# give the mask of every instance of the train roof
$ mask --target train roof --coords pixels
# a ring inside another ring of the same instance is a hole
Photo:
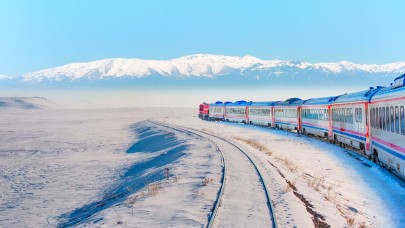
[[[263,101],[261,102],[250,102],[250,106],[273,106],[280,101]]]
[[[383,88],[383,87],[378,86],[377,88],[370,87],[370,88],[371,89],[358,92],[347,94],[345,94],[337,98],[333,103],[342,103],[349,102],[366,101],[370,101],[372,96],[377,92]]]
[[[401,94],[405,92],[405,74],[404,74],[400,76],[396,78],[395,78],[393,83],[391,83],[391,86],[383,88],[376,93],[375,94],[372,98],[372,100],[379,98],[382,98],[387,96],[391,96],[397,94]]]
[[[233,103],[228,101],[227,102],[217,101],[217,102],[209,104],[209,106],[216,107],[222,107],[229,103]]]
[[[341,95],[337,96],[326,97],[318,98],[313,98],[303,101],[303,104],[301,105],[323,105],[332,104],[335,100],[341,96]]]
[[[239,100],[241,101],[232,102],[234,103],[230,102],[225,104],[225,106],[246,106],[250,105],[251,102],[243,101],[245,100]]]
[[[276,103],[275,106],[298,106],[303,104],[301,103],[305,102],[299,98],[290,98],[284,101],[281,101]]]

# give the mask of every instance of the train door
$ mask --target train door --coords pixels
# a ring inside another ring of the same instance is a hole
[[[333,124],[332,120],[333,122],[332,106],[330,105],[328,105],[328,110],[327,108],[328,116],[328,134],[329,140],[333,140],[333,129],[332,131],[333,126],[332,126]]]
[[[250,107],[246,106],[245,111],[245,123],[248,124],[249,122],[249,115],[248,117],[249,108]]]
[[[358,114],[356,118],[355,124],[357,125],[356,128],[360,134],[365,134],[366,132],[366,126],[365,115],[366,111],[364,106],[362,104],[358,109],[357,107],[358,113]]]
[[[365,128],[365,135],[366,139],[365,152],[368,156],[369,155],[371,154],[371,149],[370,136],[371,138],[370,128],[371,124],[370,126],[371,121],[370,116],[371,116],[370,113],[369,103],[365,103],[364,108],[364,118],[363,120]]]
[[[298,107],[297,110],[298,126],[298,133],[302,132],[302,117],[301,113],[302,111],[302,107]]]

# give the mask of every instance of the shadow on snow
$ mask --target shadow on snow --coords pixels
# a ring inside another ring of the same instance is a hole
[[[128,149],[127,153],[145,152],[149,153],[158,152],[162,152],[161,154],[148,160],[137,163],[128,168],[124,174],[120,178],[119,183],[115,184],[103,193],[103,197],[99,200],[89,203],[64,214],[59,217],[59,222],[58,227],[69,227],[78,225],[85,221],[97,213],[126,200],[128,196],[135,193],[144,187],[146,183],[162,180],[164,176],[162,173],[164,167],[172,163],[181,157],[185,155],[185,151],[188,149],[188,145],[184,144],[185,140],[180,140],[172,133],[165,132],[147,123],[142,122],[132,125],[132,130],[139,136],[139,140]],[[168,150],[165,152],[162,150]],[[96,220],[100,221],[101,219]]]

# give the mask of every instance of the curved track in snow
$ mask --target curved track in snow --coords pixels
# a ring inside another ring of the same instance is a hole
[[[253,161],[245,151],[230,141],[221,137],[208,133],[197,130],[176,125],[153,121],[149,121],[155,124],[162,125],[180,131],[185,131],[208,140],[214,144],[222,155],[224,162],[224,169],[221,188],[218,194],[217,200],[214,206],[213,211],[209,219],[207,227],[258,227],[262,226],[269,227],[277,227],[277,224],[273,207],[267,187],[259,170]]]

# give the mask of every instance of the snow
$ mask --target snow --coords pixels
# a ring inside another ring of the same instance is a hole
[[[354,218],[354,224],[358,226],[364,224],[369,227],[403,227],[405,223],[405,185],[404,181],[394,176],[386,170],[362,157],[339,147],[321,141],[282,131],[240,124],[236,124],[200,121],[189,118],[181,121],[171,121],[177,124],[187,125],[197,129],[204,129],[229,138],[236,136],[255,140],[265,145],[273,152],[273,156],[268,156],[240,141],[236,141],[249,151],[264,172],[268,174],[267,185],[273,190],[272,195],[278,220],[280,227],[289,226],[307,227],[311,226],[308,220],[310,216],[307,211],[294,195],[292,191],[286,191],[286,180],[294,183],[298,190],[313,206],[315,211],[324,216],[326,223],[334,227],[342,227],[348,224],[346,219]],[[298,167],[296,172],[291,172],[282,160],[288,160]],[[277,166],[286,179],[282,178],[276,169],[269,165],[269,161]],[[320,182],[319,186],[315,185],[316,177]]]
[[[112,77],[124,77],[128,76],[138,78],[146,77],[152,75],[158,75],[183,78],[194,77],[209,77],[209,78],[236,73],[242,74],[246,71],[256,72],[258,74],[284,72],[291,72],[295,68],[303,70],[317,70],[327,74],[347,72],[389,73],[396,74],[400,74],[405,72],[405,62],[392,63],[379,65],[373,64],[355,64],[347,61],[343,61],[335,63],[312,63],[297,61],[269,60],[264,60],[251,56],[242,56],[244,57],[204,54],[196,54],[173,59],[165,60],[126,59],[122,58],[106,59],[89,62],[68,64],[54,68],[46,69],[22,75],[25,81],[40,81],[47,78],[49,79],[60,80],[67,78],[75,80],[82,78],[96,78],[100,79]]]
[[[245,150],[258,167],[270,191],[279,227],[312,227],[316,219],[333,227],[347,227],[352,218],[354,226],[381,227],[405,227],[405,182],[364,158],[329,143],[287,132],[248,125],[202,121],[196,117],[196,109],[156,108],[138,108],[134,109],[104,109],[82,110],[46,109],[0,109],[0,227],[35,227],[71,225],[97,227],[109,227],[121,224],[131,227],[162,226],[190,227],[206,225],[220,187],[222,164],[219,153],[211,143],[187,132],[178,131],[146,121],[150,118],[217,134],[231,140]],[[231,175],[256,182],[249,171],[241,171],[249,165],[245,160],[232,159],[236,152],[228,149],[227,165],[234,168]],[[222,205],[233,204],[233,208],[244,208],[249,205],[260,206],[263,213],[252,215],[259,217],[268,209],[256,198],[256,205],[247,199],[261,196],[253,193],[243,198],[234,196],[223,199]],[[229,220],[220,208],[217,226],[224,224],[235,226],[246,224],[262,226],[268,217],[252,220],[242,216]],[[267,154],[233,137],[252,139],[268,148],[272,155]],[[243,184],[237,187],[241,192],[245,192],[255,185]],[[151,186],[157,186],[157,194],[152,194]],[[165,168],[169,168],[169,181],[165,176]],[[202,184],[205,177],[209,179],[208,184]],[[257,185],[254,191],[261,189]],[[235,188],[229,185],[228,190]]]
[[[0,97],[0,108],[12,108],[29,109],[33,109],[52,108],[60,108],[61,106],[50,101],[45,98],[41,97]]]

